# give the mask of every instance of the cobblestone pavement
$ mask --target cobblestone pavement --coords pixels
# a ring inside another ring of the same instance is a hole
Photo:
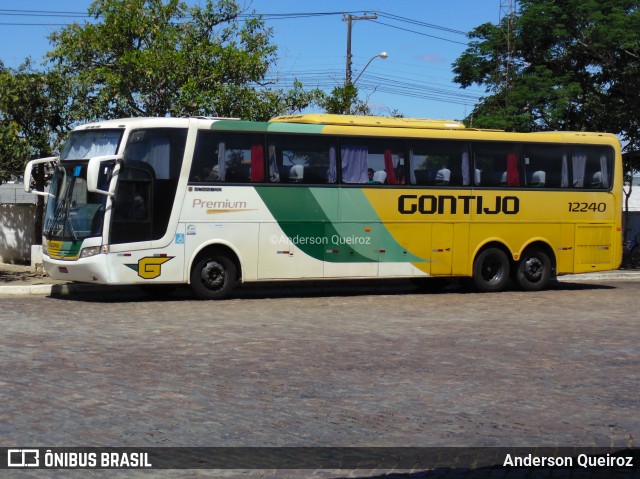
[[[0,296],[0,447],[131,446],[600,446],[614,448],[635,448],[640,435],[638,282],[556,283],[551,290],[535,293],[511,291],[487,295],[456,289],[444,292],[421,292],[404,282],[386,284],[375,282],[293,288],[288,285],[242,289],[234,299],[218,302],[195,301],[188,293],[152,300],[133,290],[73,297]],[[386,471],[151,471],[115,474],[107,470],[93,474],[108,477],[375,477]],[[567,477],[553,469],[537,476],[518,471],[447,469],[415,472],[403,477]],[[70,471],[33,471],[20,477],[70,477]]]

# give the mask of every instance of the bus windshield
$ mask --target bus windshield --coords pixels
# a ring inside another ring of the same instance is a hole
[[[50,199],[47,204],[44,229],[44,234],[48,239],[71,240],[79,240],[89,237],[101,236],[106,196],[88,192],[86,180],[87,162],[81,164],[62,164],[57,166],[51,183],[50,194]],[[101,172],[100,181],[107,189],[113,165],[107,165]]]
[[[62,161],[66,160],[89,159],[96,156],[115,155],[124,130],[120,129],[108,130],[81,130],[72,132],[65,144],[60,157]]]

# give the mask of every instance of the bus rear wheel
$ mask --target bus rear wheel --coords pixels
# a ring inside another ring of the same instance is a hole
[[[533,249],[524,253],[518,263],[515,275],[515,280],[519,287],[526,291],[539,291],[547,287],[551,276],[551,262],[548,255],[540,249]]]
[[[225,255],[219,254],[208,254],[197,260],[191,271],[190,282],[191,280],[191,289],[198,298],[208,300],[224,298],[234,289],[237,283],[236,278],[236,267],[233,261]]]
[[[504,287],[509,279],[510,269],[510,263],[508,258],[504,251],[498,248],[487,248],[479,253],[474,262],[473,269],[473,281],[477,289],[482,292],[494,292],[501,291]]]

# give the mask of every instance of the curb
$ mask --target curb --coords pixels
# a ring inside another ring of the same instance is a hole
[[[14,285],[0,286],[0,295],[44,295],[51,294],[52,289],[54,285],[48,285]]]
[[[19,285],[12,285],[0,286],[0,296],[19,295],[36,295],[65,296],[75,294],[100,293],[100,294],[114,292],[130,291],[136,286],[115,286],[95,284],[75,283],[64,283],[62,284]]]
[[[613,273],[610,272],[574,274],[564,275],[557,278],[558,281],[567,282],[583,281],[622,280],[636,280],[640,279],[640,271],[633,272],[629,271],[617,271]]]

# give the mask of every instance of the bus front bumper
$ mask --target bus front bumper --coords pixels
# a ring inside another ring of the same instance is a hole
[[[79,282],[101,284],[106,284],[110,283],[110,277],[106,254],[97,254],[97,255],[76,260],[63,260],[53,259],[47,255],[43,255],[43,262],[44,268],[48,275],[55,279]]]

